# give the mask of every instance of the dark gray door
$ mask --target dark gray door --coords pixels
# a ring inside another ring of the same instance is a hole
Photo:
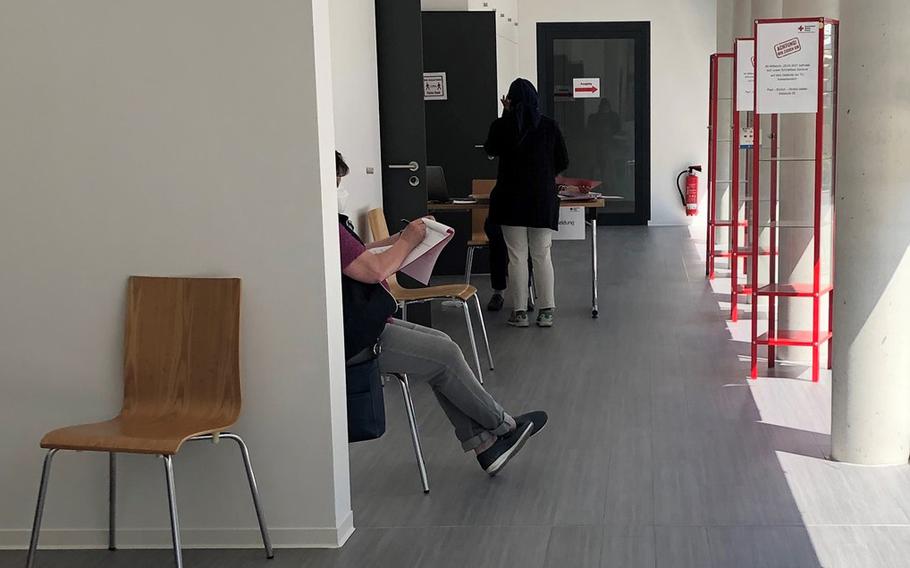
[[[376,16],[382,171],[384,208],[391,233],[401,228],[401,220],[421,217],[427,213],[426,167],[427,163],[426,130],[423,93],[423,44],[420,0],[376,1]]]
[[[538,65],[542,108],[559,123],[569,148],[570,164],[566,176],[597,179],[604,182],[602,192],[621,198],[608,201],[599,219],[608,224],[646,224],[650,218],[650,24],[646,22],[611,22],[607,23],[538,23]]]
[[[498,108],[496,50],[496,12],[423,12],[424,71],[428,73],[447,73],[447,100],[430,100],[425,103],[427,152],[428,164],[444,168],[450,198],[470,195],[472,179],[495,179],[497,162],[489,159],[482,148],[491,122],[497,118]],[[463,213],[437,214],[441,221],[454,227],[457,234],[437,261],[436,274],[461,274],[464,270],[466,246],[471,234],[471,215]],[[486,272],[488,261],[482,252],[475,259],[475,273]]]

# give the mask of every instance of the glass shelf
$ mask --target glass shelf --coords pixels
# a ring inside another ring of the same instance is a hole
[[[793,229],[813,229],[814,227],[813,223],[788,221],[775,221],[777,222],[762,223],[759,227],[766,228]]]
[[[812,157],[760,157],[759,160],[761,162],[813,162],[817,160],[814,156]],[[833,158],[830,156],[823,156],[821,161],[827,161]]]

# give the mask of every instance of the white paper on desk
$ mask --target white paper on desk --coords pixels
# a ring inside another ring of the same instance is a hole
[[[437,260],[441,252],[454,236],[454,229],[435,220],[426,218],[423,220],[426,227],[426,235],[424,239],[406,258],[402,263],[398,271],[404,273],[425,285],[428,284]],[[388,250],[391,246],[368,249],[375,254],[379,254]]]

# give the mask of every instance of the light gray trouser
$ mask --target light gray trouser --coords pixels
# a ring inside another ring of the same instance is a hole
[[[511,226],[502,226],[503,235],[509,254],[509,278],[508,293],[513,311],[524,311],[528,304],[528,273],[527,260],[529,253],[532,261],[534,281],[538,298],[536,303],[539,309],[555,308],[555,279],[551,256],[552,239],[554,231],[547,228],[535,228]]]
[[[455,429],[455,433],[465,451],[473,450],[495,437],[508,433],[514,425],[514,421],[477,381],[460,348],[449,336],[440,331],[397,319],[387,324],[380,338],[381,352],[378,358],[378,364],[382,373],[402,373],[428,382],[447,416]]]

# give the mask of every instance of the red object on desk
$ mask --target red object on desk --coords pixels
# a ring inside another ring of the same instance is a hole
[[[593,190],[602,185],[602,181],[577,178],[572,178],[560,176],[557,176],[555,183],[565,185],[583,187],[589,190]]]

